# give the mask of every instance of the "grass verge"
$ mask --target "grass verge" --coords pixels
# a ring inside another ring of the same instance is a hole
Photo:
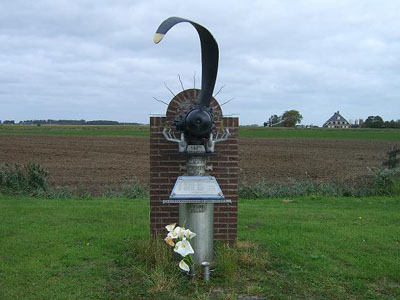
[[[369,129],[365,128],[359,129],[337,129],[315,128],[311,129],[295,128],[275,128],[261,127],[241,126],[239,129],[239,137],[262,138],[300,138],[345,139],[378,140],[395,141],[399,141],[400,129]],[[40,126],[32,125],[0,125],[0,134],[34,135],[63,136],[129,136],[133,137],[137,136],[141,137],[145,136],[149,136],[150,128],[148,125],[44,125]]]
[[[133,136],[131,137],[140,136],[149,136],[149,126],[143,125],[43,125],[39,126],[33,125],[0,125],[0,134],[33,135],[62,136]]]
[[[314,197],[320,195],[324,196],[343,197],[387,196],[391,196],[400,195],[400,168],[394,169],[379,169],[365,176],[350,180],[338,180],[330,182],[321,182],[312,180],[308,178],[302,180],[288,179],[288,183],[284,184],[280,184],[268,183],[266,179],[262,179],[257,183],[252,183],[240,182],[238,189],[239,198],[244,199],[253,199],[274,198],[291,197],[310,196]]]
[[[161,242],[150,240],[148,226],[148,201],[98,198],[86,199],[45,199],[2,195],[0,199],[0,299],[236,299],[240,296],[267,297],[271,299],[398,299],[400,295],[400,238],[399,197],[332,198],[326,197],[308,197],[285,199],[242,200],[239,204],[239,241],[236,246],[218,245],[217,250],[218,264],[210,283],[199,281],[191,282],[179,272],[169,247]]]
[[[344,180],[333,182],[318,182],[308,179],[303,181],[293,180],[289,180],[289,184],[284,185],[280,184],[270,184],[264,179],[255,184],[245,183],[240,182],[239,189],[239,197],[243,199],[252,199],[286,197],[311,196],[319,195],[330,196],[375,196],[396,195],[400,195],[400,168],[395,169],[380,169],[370,174],[370,177],[362,177],[356,182],[348,182]],[[84,198],[89,198],[93,196],[86,190],[75,189],[75,190],[65,187],[49,187],[47,183],[49,173],[38,164],[34,163],[30,163],[23,165],[15,164],[13,167],[8,165],[0,165],[0,192],[11,194],[42,197],[55,199],[60,198],[71,198],[75,197]],[[108,198],[128,198],[133,199],[144,198],[148,198],[148,188],[139,182],[137,178],[126,178],[119,188],[106,190],[101,196]]]
[[[47,182],[49,177],[49,172],[36,163],[28,163],[23,165],[17,164],[11,166],[7,164],[0,164],[0,192],[5,194],[25,196],[31,196],[54,199],[67,198],[89,198],[95,196],[85,189],[72,189],[68,187],[53,186],[49,186]],[[101,196],[108,198],[127,198],[129,199],[148,198],[148,188],[139,182],[138,178],[126,178],[118,189],[107,189]]]
[[[239,137],[266,138],[313,138],[326,139],[324,138],[333,139],[348,139],[371,140],[376,140],[399,141],[400,130],[396,129],[374,129],[370,128],[352,129],[339,129],[317,128],[310,129],[298,128],[279,128],[257,127],[240,127],[239,132]]]

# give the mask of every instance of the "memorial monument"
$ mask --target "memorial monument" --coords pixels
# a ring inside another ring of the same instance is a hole
[[[160,234],[165,225],[175,222],[179,219],[179,224],[197,233],[196,238],[191,241],[195,252],[194,259],[196,264],[207,263],[213,260],[213,244],[214,238],[232,241],[236,239],[237,224],[238,145],[237,140],[238,118],[223,118],[221,108],[216,100],[212,96],[217,76],[219,53],[218,46],[214,38],[206,28],[194,22],[182,18],[172,17],[161,23],[154,37],[154,43],[160,42],[168,31],[175,25],[182,22],[190,23],[198,32],[201,44],[202,64],[202,77],[201,90],[193,89],[185,90],[174,97],[168,107],[166,117],[151,117],[150,155],[151,175],[150,205],[151,229],[152,234]]]

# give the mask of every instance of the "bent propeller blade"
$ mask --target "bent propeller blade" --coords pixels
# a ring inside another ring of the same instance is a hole
[[[202,79],[200,97],[200,106],[209,107],[216,80],[218,69],[219,53],[218,44],[210,32],[204,27],[192,21],[183,18],[175,17],[170,17],[161,23],[156,32],[153,39],[154,43],[159,43],[170,29],[175,25],[182,22],[190,23],[197,31],[200,39],[201,45],[202,69]]]

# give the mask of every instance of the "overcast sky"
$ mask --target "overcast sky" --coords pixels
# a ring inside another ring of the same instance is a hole
[[[172,96],[164,86],[164,81],[176,93],[182,90],[176,74],[180,74],[185,88],[193,88],[193,73],[197,74],[196,87],[200,86],[201,72],[199,38],[195,30],[188,24],[179,24],[171,30],[160,44],[155,45],[152,40],[155,31],[160,23],[170,15],[191,19],[207,27],[218,41],[220,52],[220,66],[215,90],[226,85],[216,99],[221,103],[235,96],[235,100],[223,106],[224,115],[237,114],[242,124],[264,123],[271,114],[280,114],[286,110],[298,109],[304,118],[302,123],[321,125],[338,109],[346,119],[365,118],[369,115],[380,115],[385,119],[400,119],[400,1],[339,1],[202,1],[112,1],[0,0],[0,120],[52,119],[102,119],[148,123],[149,114],[165,114],[166,106],[153,100],[153,96],[169,103]]]

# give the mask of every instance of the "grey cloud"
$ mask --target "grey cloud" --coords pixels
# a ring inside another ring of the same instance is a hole
[[[193,87],[193,73],[197,72],[197,87],[199,87],[201,70],[199,42],[195,31],[188,25],[182,24],[172,30],[159,45],[152,44],[152,35],[161,21],[169,16],[175,15],[190,18],[208,27],[217,39],[220,49],[220,68],[216,87],[227,85],[217,98],[221,103],[235,96],[235,100],[223,107],[226,114],[239,113],[242,123],[263,123],[269,115],[296,108],[304,115],[304,123],[322,124],[334,111],[340,110],[344,116],[353,119],[379,113],[386,119],[399,118],[400,108],[398,101],[400,90],[400,34],[399,3],[395,1],[376,2],[371,1],[232,1],[229,5],[221,1],[94,1],[1,1],[0,6],[0,119],[62,118],[107,119],[147,122],[149,113],[164,113],[166,107],[152,100],[153,96],[167,101],[172,97],[163,85],[164,80],[176,93],[182,90],[176,75],[181,74],[185,87]]]

